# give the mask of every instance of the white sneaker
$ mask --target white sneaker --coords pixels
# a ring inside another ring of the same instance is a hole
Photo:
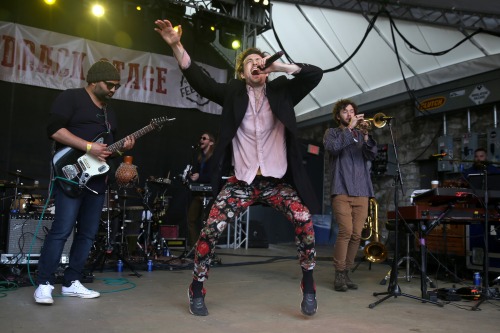
[[[40,284],[34,293],[34,298],[36,302],[36,303],[45,304],[53,304],[52,291],[55,288],[48,282],[45,284]]]
[[[62,287],[62,294],[66,296],[74,296],[82,298],[95,298],[100,296],[100,293],[92,290],[88,289],[81,284],[79,280],[74,280],[76,281],[72,281],[72,283],[70,287]]]

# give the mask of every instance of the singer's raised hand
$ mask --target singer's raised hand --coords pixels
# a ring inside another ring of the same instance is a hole
[[[175,44],[180,43],[181,38],[182,34],[182,26],[180,25],[178,26],[177,31],[169,20],[156,20],[155,23],[157,27],[153,29],[158,32],[161,36],[171,47]]]

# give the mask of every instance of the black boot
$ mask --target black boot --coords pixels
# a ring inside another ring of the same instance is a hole
[[[340,271],[336,270],[335,272],[334,289],[335,291],[339,291],[344,292],[348,290],[348,286],[346,285],[346,281],[344,271]]]
[[[352,290],[358,289],[358,285],[352,282],[348,275],[349,270],[346,269],[344,272],[345,283],[348,289],[354,289]]]

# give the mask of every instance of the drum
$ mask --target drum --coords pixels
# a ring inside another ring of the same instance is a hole
[[[11,205],[11,212],[24,214],[25,213],[33,213],[37,211],[37,207],[43,206],[43,200],[41,195],[35,194],[25,194],[27,195],[22,195],[13,201]]]
[[[102,212],[101,219],[106,220],[108,219],[108,211],[109,213],[109,219],[112,219],[116,217],[120,214],[120,208],[118,202],[118,195],[116,190],[107,190],[105,194],[105,198],[104,205],[102,209]]]
[[[167,211],[169,207],[169,201],[171,197],[169,196],[160,196],[162,197],[158,197],[154,200],[153,207],[153,212],[152,219],[155,224],[163,224],[165,221]]]

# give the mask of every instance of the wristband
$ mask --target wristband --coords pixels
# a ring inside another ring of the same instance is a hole
[[[91,142],[87,142],[86,151],[88,153],[90,152],[92,147],[92,143]]]

